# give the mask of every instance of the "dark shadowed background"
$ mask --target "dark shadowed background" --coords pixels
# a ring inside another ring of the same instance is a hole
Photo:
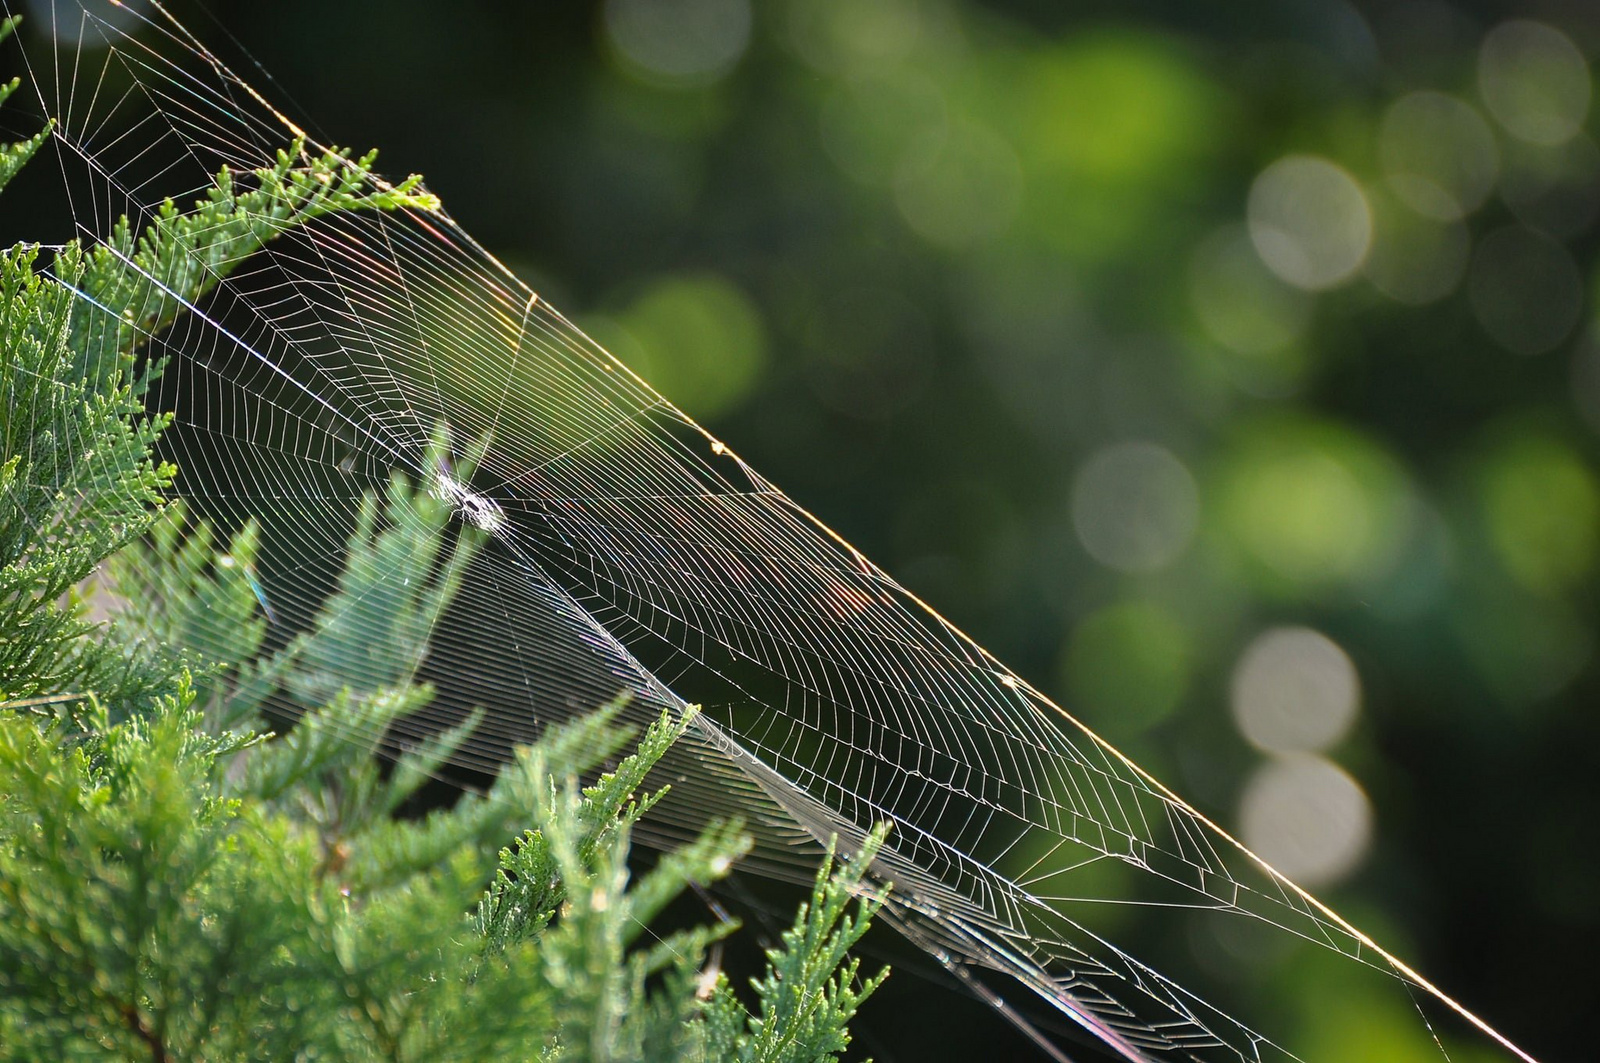
[[[420,172],[469,231],[652,383],[959,626],[1189,799],[1543,1060],[1584,1059],[1600,1002],[1600,766],[1595,602],[1600,564],[1600,350],[1594,319],[1600,178],[1591,60],[1600,48],[1600,5],[1414,2],[979,3],[961,0],[613,0],[604,3],[218,2],[176,9],[208,41],[232,36],[263,68],[254,79],[324,140],[381,151],[386,173]],[[1027,1046],[983,1010],[902,970],[862,1018],[860,1047],[881,1060],[1007,1057]],[[1195,940],[1202,962],[1228,965],[1229,942]]]

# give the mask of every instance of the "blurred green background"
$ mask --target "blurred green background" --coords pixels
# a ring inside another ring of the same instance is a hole
[[[1103,2],[928,0],[618,0],[589,4],[277,0],[273,5],[219,2],[185,16],[205,37],[227,28],[325,140],[381,148],[387,172],[421,171],[470,233],[755,466],[1040,688],[1543,1059],[1583,1058],[1600,1005],[1600,767],[1595,605],[1600,554],[1600,347],[1594,314],[1600,184],[1592,59],[1600,48],[1600,7],[1589,3]],[[976,1050],[936,1022],[867,1018],[889,1029],[867,1045],[880,1060],[936,1058],[938,1044]],[[904,983],[879,1009],[928,1006]]]

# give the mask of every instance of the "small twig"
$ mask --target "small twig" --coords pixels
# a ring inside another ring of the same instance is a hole
[[[150,1048],[152,1063],[168,1063],[169,1058],[161,1037],[146,1026],[136,1006],[126,1003],[121,1009],[124,1020]]]

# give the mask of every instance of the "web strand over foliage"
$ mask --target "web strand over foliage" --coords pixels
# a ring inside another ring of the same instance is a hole
[[[1103,1049],[1124,1060],[1297,1059],[1309,1051],[1254,1023],[1248,1000],[1221,1000],[1141,958],[1148,937],[1218,920],[1263,932],[1296,963],[1330,971],[1405,1014],[1421,1058],[1452,1058],[1455,1045],[1476,1043],[1527,1059],[1448,997],[1269,867],[934,612],[522,285],[411,181],[379,188],[387,210],[322,214],[316,197],[340,194],[337,176],[300,188],[297,173],[366,172],[338,151],[319,149],[159,9],[146,20],[90,4],[67,46],[29,67],[82,242],[145,284],[138,321],[108,321],[91,289],[77,283],[83,329],[144,334],[144,359],[166,366],[144,401],[174,419],[161,453],[181,470],[174,488],[193,512],[229,534],[256,520],[263,529],[258,592],[276,644],[286,652],[339,595],[347,542],[381,538],[385,523],[415,518],[368,504],[399,478],[428,487],[455,529],[454,549],[438,557],[388,556],[359,582],[360,593],[415,602],[413,583],[436,582],[443,607],[393,610],[389,629],[355,632],[371,652],[320,661],[327,688],[288,684],[264,693],[269,712],[294,720],[341,687],[378,688],[409,644],[431,647],[415,677],[436,687],[430,703],[372,735],[352,716],[350,737],[400,752],[452,727],[472,726],[439,772],[468,784],[480,783],[542,730],[625,690],[636,723],[699,704],[693,728],[662,760],[674,789],[636,830],[666,843],[691,838],[717,817],[739,815],[755,834],[754,868],[806,882],[829,837],[854,851],[882,821],[894,828],[875,856],[874,876],[895,886],[882,914],[951,970],[1011,975]],[[194,277],[158,276],[113,223],[122,213],[155,224],[209,189],[219,182],[261,202],[260,229],[189,259]],[[1105,912],[1129,906],[1158,929],[1132,933]]]

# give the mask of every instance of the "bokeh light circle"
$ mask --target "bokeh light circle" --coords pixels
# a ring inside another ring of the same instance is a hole
[[[1284,284],[1255,254],[1246,231],[1232,224],[1217,231],[1197,248],[1191,266],[1191,302],[1202,325],[1212,338],[1235,353],[1264,356],[1282,350],[1303,338],[1309,325],[1311,301],[1301,290]]]
[[[1538,431],[1520,431],[1499,442],[1487,455],[1479,472],[1483,516],[1490,541],[1503,567],[1518,583],[1535,592],[1554,593],[1586,584],[1600,557],[1600,482],[1581,455],[1562,440]]]
[[[1502,23],[1488,33],[1479,52],[1478,77],[1480,93],[1493,116],[1514,136],[1536,144],[1555,145],[1576,135],[1588,113],[1592,89],[1588,65],[1578,47],[1561,31],[1540,22],[1519,19]]]
[[[1415,211],[1443,221],[1456,220],[1480,207],[1493,189],[1499,168],[1499,154],[1492,132],[1478,112],[1460,100],[1440,92],[1424,91],[1406,94],[1389,107],[1379,128],[1378,149],[1380,161],[1396,194]]]
[[[628,64],[642,74],[670,82],[694,85],[715,82],[732,70],[747,49],[751,34],[752,15],[749,0],[607,0],[604,9],[604,26],[607,39]]]
[[[1410,528],[1413,497],[1402,466],[1378,441],[1347,425],[1331,421],[1287,416],[1265,418],[1241,432],[1220,470],[1217,511],[1230,538],[1254,564],[1246,571],[1271,592],[1311,596],[1366,585],[1387,573],[1396,560]]]
[[[1314,291],[1330,289],[1349,279],[1364,261],[1373,235],[1370,209],[1362,188],[1348,172],[1328,160],[1310,156],[1289,156],[1276,161],[1258,175],[1249,193],[1247,215],[1251,238],[1263,261],[1275,274],[1296,287]]]
[[[1316,752],[1330,747],[1347,733],[1359,711],[1361,689],[1358,671],[1346,652],[1328,637],[1307,627],[1277,627],[1259,634],[1244,651],[1234,669],[1231,684],[1231,707],[1240,732],[1257,747],[1272,752]]]
[[[1373,827],[1370,800],[1357,782],[1326,758],[1308,753],[1272,758],[1258,769],[1247,785],[1240,802],[1240,831],[1244,845],[1297,884],[1310,888],[1326,887],[1346,877],[1359,866],[1370,847]]]
[[[1399,303],[1416,306],[1434,303],[1456,290],[1464,276],[1470,255],[1470,235],[1461,221],[1437,219],[1417,212],[1393,194],[1374,196],[1374,239],[1371,252],[1363,267],[1364,276],[1375,288]]]
[[[1187,630],[1169,610],[1152,601],[1130,600],[1100,609],[1077,623],[1067,641],[1061,665],[1070,705],[1090,719],[1098,730],[1117,740],[1133,737],[1171,714],[1188,691],[1195,652]]]
[[[1546,234],[1517,224],[1493,231],[1480,241],[1474,253],[1468,275],[1468,288],[1473,312],[1486,332],[1504,349],[1520,355],[1540,354],[1557,346],[1571,333],[1581,313],[1584,285],[1578,268],[1567,248]]]
[[[922,138],[943,136],[947,122],[947,103],[937,86],[927,79],[902,71],[893,78],[862,78],[840,86],[826,100],[818,117],[824,149],[841,170],[863,184],[883,186],[889,184],[909,145]]]
[[[807,64],[827,74],[854,78],[883,72],[898,66],[922,43],[930,13],[919,0],[811,0],[787,5],[787,39]]]
[[[1516,144],[1508,154],[1500,188],[1502,199],[1521,222],[1559,239],[1571,238],[1588,230],[1600,213],[1600,148],[1590,136],[1581,132],[1558,146]]]
[[[739,287],[715,273],[669,275],[653,282],[616,316],[585,319],[586,329],[671,400],[703,417],[713,417],[741,405],[764,371],[768,357],[766,327],[759,308]]]
[[[1080,468],[1074,480],[1071,500],[1073,524],[1080,540],[1090,555],[1106,566],[1128,572],[1148,572],[1167,566],[1183,553],[1194,536],[1199,510],[1199,488],[1186,466],[1167,449],[1150,442],[1126,442],[1108,446],[1094,453]]]
[[[1021,203],[1022,170],[1015,152],[1003,138],[983,125],[960,122],[920,138],[905,151],[894,182],[894,199],[907,225],[930,242],[959,250],[999,234],[1012,222]]]

